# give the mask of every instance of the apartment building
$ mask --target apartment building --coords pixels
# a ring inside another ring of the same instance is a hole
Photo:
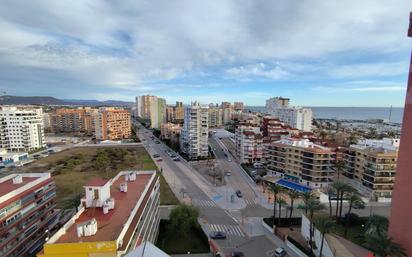
[[[103,107],[98,110],[97,117],[95,121],[96,137],[97,140],[119,140],[131,137],[131,116],[129,111],[122,109],[110,107]]]
[[[43,252],[36,256],[40,257],[93,256],[115,257],[122,256],[147,241],[154,243],[157,237],[160,218],[159,211],[160,183],[155,171],[123,171],[112,179],[92,178],[84,187],[85,195],[81,200],[81,204],[77,213],[45,243]]]
[[[230,121],[231,123],[233,111],[233,107],[230,102],[222,102],[221,106],[222,110],[222,121],[224,125],[229,123]]]
[[[209,124],[209,128],[213,128],[222,126],[223,122],[222,123],[222,118],[223,112],[221,108],[214,107],[212,108],[209,107],[209,111],[208,109],[209,115],[208,120]]]
[[[97,116],[98,110],[96,109],[85,107],[87,108],[75,108],[77,109],[69,108],[59,108],[49,113],[51,128],[52,132],[57,133],[65,133],[69,132],[84,133],[90,135],[94,133],[95,127],[95,120]]]
[[[166,122],[177,123],[183,123],[184,117],[184,110],[183,103],[181,102],[176,102],[176,105],[174,106],[167,106],[166,109]]]
[[[265,150],[265,154],[267,162],[267,168],[273,171],[277,175],[289,180],[299,183],[312,188],[316,188],[325,187],[332,182],[334,171],[335,154],[332,149],[314,144],[307,139],[291,138],[286,138],[269,144]]]
[[[251,164],[262,160],[263,155],[263,136],[259,126],[254,125],[249,123],[242,123],[237,125],[235,131],[235,153],[240,163]]]
[[[59,212],[55,211],[55,205],[56,187],[49,173],[26,173],[22,174],[13,174],[0,178],[0,256],[7,257],[30,256],[37,253],[42,246],[49,232],[56,226],[59,216]]]
[[[267,100],[266,103],[266,109],[269,114],[279,119],[280,121],[284,122],[294,128],[304,131],[308,131],[308,132],[312,130],[312,126],[313,114],[311,108],[306,108],[294,106],[289,106],[289,98],[275,97]]]
[[[176,139],[179,137],[182,126],[181,128],[180,124],[168,123],[164,123],[162,124],[161,125],[161,138],[170,140],[172,139]]]
[[[371,194],[379,201],[390,201],[395,180],[398,151],[400,140],[398,139],[385,138],[382,140],[361,140],[356,144],[352,145],[344,151],[343,158],[345,165],[344,175],[352,179],[360,185],[366,187]]]
[[[273,142],[281,140],[283,138],[287,138],[292,136],[299,135],[299,130],[294,128],[293,128],[285,123],[280,121],[279,119],[271,116],[265,116],[262,120],[262,132],[264,139],[265,142]]]
[[[141,96],[136,96],[136,110],[137,116],[143,119],[150,120],[150,124],[151,128],[160,129],[160,124],[166,121],[166,103],[165,99],[156,96],[146,95]]]
[[[233,107],[234,111],[237,112],[242,112],[244,109],[244,103],[242,102],[234,102]]]
[[[9,151],[31,151],[45,146],[42,108],[27,106],[0,106],[0,140],[1,148],[7,149]]]
[[[190,107],[186,107],[185,110],[184,122],[183,126],[181,130],[180,139],[180,147],[182,152],[188,155],[189,159],[195,159],[201,157],[208,157],[208,107],[200,105],[198,102],[192,102]]]

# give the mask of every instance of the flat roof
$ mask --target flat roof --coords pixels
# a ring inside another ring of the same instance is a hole
[[[74,224],[67,230],[65,234],[60,237],[54,244],[65,243],[90,242],[107,241],[112,241],[117,240],[131,212],[140,198],[141,198],[146,185],[148,184],[153,174],[141,174],[137,173],[136,180],[127,182],[128,186],[128,191],[125,193],[120,191],[120,184],[125,182],[125,176],[123,175],[113,182],[110,189],[111,198],[114,198],[115,203],[114,208],[107,213],[109,214],[103,214],[103,208],[86,208],[82,214],[76,219]],[[93,218],[96,218],[98,230],[96,234],[92,236],[87,236],[77,237],[77,226],[78,225]]]
[[[28,184],[29,183],[34,181],[38,179],[37,177],[23,177],[23,182],[19,184],[14,184],[13,182],[13,178],[8,179],[5,181],[0,183],[0,196],[2,196],[13,191],[18,189]]]
[[[7,176],[0,178],[0,202],[1,204],[2,200],[8,200],[6,199],[1,199],[1,197],[11,194],[14,191],[20,189],[24,187],[30,183],[35,181],[38,180],[38,183],[33,184],[33,185],[38,184],[44,181],[49,178],[50,178],[50,173],[24,173],[20,174],[11,174]],[[17,184],[13,184],[13,178],[17,176],[21,176],[22,178],[22,182]],[[15,194],[12,195],[15,196]]]

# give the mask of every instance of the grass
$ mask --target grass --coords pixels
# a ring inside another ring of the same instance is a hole
[[[32,163],[25,168],[27,172],[51,172],[57,187],[57,196],[56,200],[58,208],[67,209],[77,206],[79,199],[84,193],[83,185],[92,177],[112,178],[117,175],[120,171],[129,169],[144,170],[157,170],[156,166],[149,155],[143,147],[110,147],[104,148],[98,147],[74,148],[61,152],[53,154]],[[174,199],[171,190],[163,178],[161,181],[161,204],[168,204],[175,203],[178,199]]]
[[[354,243],[363,246],[365,242],[365,238],[364,233],[365,235],[365,230],[361,225],[353,226],[348,227],[347,231],[347,235],[345,237],[345,227],[340,224],[335,224],[331,232],[345,238]]]
[[[175,205],[179,204],[179,202],[177,198],[174,194],[163,176],[164,175],[159,174],[160,180],[160,193],[161,191],[160,198],[160,204],[163,205]]]
[[[191,229],[188,233],[182,234],[172,230],[168,220],[161,220],[159,230],[159,234],[158,239],[156,245],[161,249],[168,254],[186,254],[187,252],[194,253],[207,253],[210,251],[207,236],[203,232],[200,226]]]

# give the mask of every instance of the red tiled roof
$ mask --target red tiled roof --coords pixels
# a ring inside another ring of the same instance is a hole
[[[40,178],[38,177],[24,177],[23,175],[23,182],[19,184],[14,184],[12,178],[0,183],[0,196],[2,196],[9,193],[26,185],[27,184],[36,180]]]
[[[85,185],[87,187],[99,187],[103,186],[108,182],[110,181],[107,179],[103,179],[99,177],[94,177],[90,179]]]

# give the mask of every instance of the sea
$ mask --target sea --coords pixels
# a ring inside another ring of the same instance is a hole
[[[387,122],[402,123],[403,113],[403,108],[397,107],[389,108],[391,107],[307,107],[312,109],[315,118],[322,119],[352,120],[362,120],[381,119]],[[265,106],[248,106],[244,108],[249,110],[254,111],[265,113],[266,111]]]

